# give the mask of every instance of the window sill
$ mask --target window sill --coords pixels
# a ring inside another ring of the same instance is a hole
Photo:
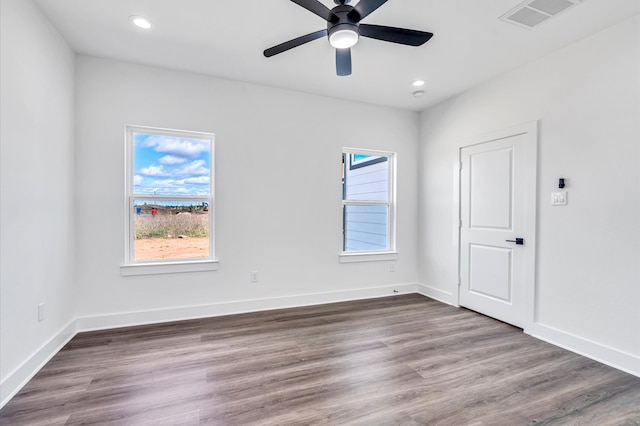
[[[398,259],[398,252],[384,252],[372,253],[340,253],[339,258],[340,263],[372,262],[379,261],[394,261]]]
[[[121,265],[120,268],[121,276],[135,276],[161,274],[214,271],[218,269],[219,264],[218,260],[195,260],[193,261],[178,261],[151,263],[141,263]]]

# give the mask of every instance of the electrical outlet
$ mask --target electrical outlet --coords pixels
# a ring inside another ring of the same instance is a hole
[[[40,322],[44,320],[44,303],[40,303],[38,306],[38,321]]]
[[[250,281],[254,283],[259,281],[258,276],[258,272],[256,271],[252,271],[250,275]]]
[[[390,272],[394,272],[396,271],[396,267],[395,263],[390,263],[389,266],[389,270]]]

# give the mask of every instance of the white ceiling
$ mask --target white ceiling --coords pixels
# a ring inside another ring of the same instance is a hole
[[[263,50],[290,39],[325,28],[327,22],[288,0],[34,0],[77,53],[97,56],[201,73],[236,80],[418,111],[491,78],[596,32],[640,12],[640,0],[587,0],[531,30],[500,21],[499,17],[520,4],[522,0],[390,0],[362,22],[434,32],[434,37],[422,47],[411,47],[362,38],[352,50],[353,74],[347,77],[336,77],[334,52],[325,37],[271,58],[263,57]],[[129,15],[144,15],[155,23],[155,31],[145,32],[132,26],[128,19]],[[417,78],[426,79],[425,96],[414,99],[410,83]],[[320,0],[329,8],[335,6],[332,0]]]

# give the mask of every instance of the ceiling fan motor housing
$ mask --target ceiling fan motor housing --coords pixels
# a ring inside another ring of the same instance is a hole
[[[340,48],[336,44],[341,43],[336,39],[345,37],[350,40],[345,42],[348,44],[343,47],[345,48],[350,47],[356,43],[360,35],[359,26],[359,20],[356,20],[348,15],[355,9],[353,7],[345,4],[340,4],[331,10],[335,18],[328,22],[327,28],[329,41],[335,47]],[[339,36],[338,33],[342,33]]]

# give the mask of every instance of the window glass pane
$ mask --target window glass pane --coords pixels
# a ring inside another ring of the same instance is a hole
[[[152,202],[141,200],[134,200],[133,210],[134,224],[134,261],[197,258],[209,258],[209,206],[208,202],[182,201],[170,201]]]
[[[388,206],[372,205],[346,205],[344,208],[344,251],[369,251],[388,250],[387,240],[388,224]]]
[[[189,138],[167,135],[161,135],[138,133],[134,133],[133,169],[134,167],[133,188],[134,194],[177,195],[210,195],[210,159],[211,141],[206,139]]]
[[[354,153],[346,153],[344,157],[343,196],[345,200],[360,201],[364,200],[371,201],[388,201],[389,197],[388,191],[389,187],[389,164],[388,157]]]

